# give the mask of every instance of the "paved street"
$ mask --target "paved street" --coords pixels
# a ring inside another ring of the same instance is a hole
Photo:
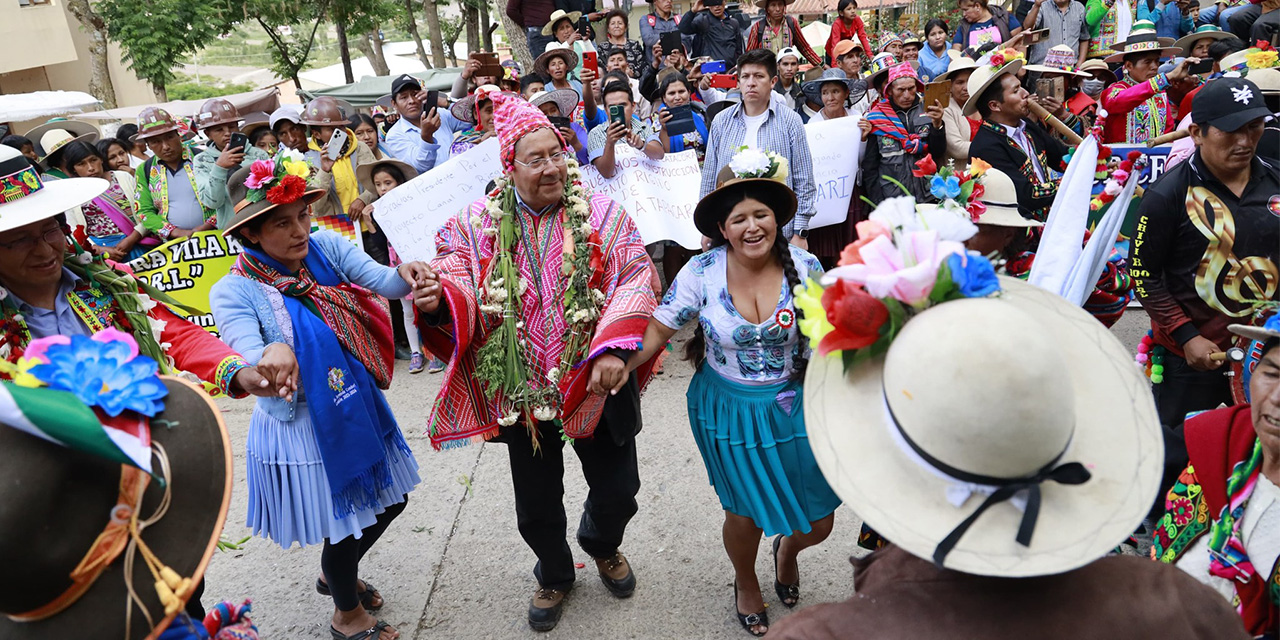
[[[572,538],[586,490],[576,458],[566,449],[566,500],[571,546],[582,567],[559,627],[549,634],[534,634],[525,623],[525,610],[536,584],[531,574],[534,558],[517,533],[507,455],[504,445],[475,445],[436,453],[423,433],[427,412],[441,382],[441,375],[408,375],[406,362],[400,362],[388,397],[421,466],[422,480],[404,512],[363,561],[361,575],[377,586],[388,603],[378,615],[399,629],[404,639],[614,638],[748,639],[732,614],[731,569],[719,539],[722,514],[689,431],[684,396],[692,370],[672,356],[643,397],[645,425],[639,437],[640,511],[630,525],[623,549],[637,573],[638,589],[628,601],[611,598],[596,576],[594,564]],[[264,640],[327,638],[332,601],[315,593],[320,547],[284,551],[265,539],[253,538],[240,550],[216,554],[207,575],[206,606],[221,600],[253,599],[253,616]],[[847,598],[853,590],[848,556],[855,552],[859,520],[847,507],[839,508],[834,535],[823,545],[800,556],[802,605]],[[244,446],[252,401],[222,401],[236,457],[235,490],[224,537],[235,541],[247,536]],[[756,568],[774,621],[790,612],[773,595],[769,544],[763,541]],[[1130,350],[1146,329],[1146,315],[1130,309],[1115,331]]]

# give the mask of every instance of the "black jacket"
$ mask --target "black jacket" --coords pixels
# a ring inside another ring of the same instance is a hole
[[[935,163],[942,165],[945,161],[946,142],[944,128],[934,127],[930,118],[924,114],[922,100],[918,99],[906,110],[894,109],[909,133],[917,134],[927,143],[923,153],[913,154],[907,153],[896,138],[874,134],[869,136],[865,143],[866,150],[861,169],[863,182],[869,199],[877,204],[887,198],[905,195],[895,181],[907,188],[919,203],[931,203],[937,201],[930,193],[928,180],[913,175],[915,164],[927,154],[932,155]]]
[[[1017,191],[1020,214],[1043,222],[1056,195],[1058,182],[1047,172],[1051,169],[1061,172],[1066,168],[1063,159],[1068,147],[1037,124],[1025,120],[1025,132],[1037,152],[1042,166],[1045,170],[1045,181],[1037,181],[1029,158],[1007,134],[1001,125],[984,120],[972,142],[969,154],[971,158],[981,158],[993,167],[1007,174],[1012,180]]]

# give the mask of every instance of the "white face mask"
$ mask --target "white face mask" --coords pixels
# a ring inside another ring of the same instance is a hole
[[[1103,80],[1095,79],[1088,79],[1083,81],[1082,86],[1082,91],[1091,98],[1097,98],[1105,87],[1105,83]]]

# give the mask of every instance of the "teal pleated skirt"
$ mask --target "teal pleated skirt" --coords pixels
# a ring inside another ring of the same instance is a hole
[[[788,381],[770,385],[752,386],[726,380],[705,365],[694,375],[687,393],[690,424],[710,480],[725,510],[752,519],[768,536],[811,532],[811,523],[832,514],[841,502],[823,477],[810,448],[804,423],[803,390],[799,383]]]

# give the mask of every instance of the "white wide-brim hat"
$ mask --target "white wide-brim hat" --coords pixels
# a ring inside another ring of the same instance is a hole
[[[69,178],[57,180],[43,181],[38,172],[20,152],[7,146],[0,145],[0,232],[7,231],[52,217],[90,201],[107,190],[109,183],[105,180],[97,178]]]
[[[981,97],[991,83],[997,81],[1004,75],[1016,75],[1023,65],[1023,61],[1018,58],[997,68],[993,67],[989,64],[981,66],[972,72],[968,80],[969,98],[962,107],[963,115],[970,116],[977,112]]]
[[[1018,493],[1013,500],[997,501],[975,518],[944,559],[945,568],[976,575],[1018,577],[1057,574],[1081,567],[1101,557],[1127,538],[1147,514],[1160,488],[1164,457],[1163,437],[1148,384],[1121,343],[1097,319],[1055,294],[1013,278],[999,277],[1002,292],[996,297],[955,300],[931,307],[908,321],[885,354],[853,363],[847,370],[840,354],[812,359],[804,386],[808,438],[819,467],[836,493],[880,535],[917,557],[932,559],[941,544],[987,500],[984,493],[965,494],[965,486],[930,464],[907,441],[954,470],[1003,478],[1020,478],[1059,464],[1085,469],[1090,477],[1082,483],[1041,482],[1039,511],[1027,546],[1016,541],[1025,516]]]
[[[1005,172],[990,166],[982,175],[983,194],[979,199],[986,209],[974,223],[1006,227],[1042,227],[1044,223],[1022,216],[1018,208],[1018,200],[1016,188],[1011,178]]]

